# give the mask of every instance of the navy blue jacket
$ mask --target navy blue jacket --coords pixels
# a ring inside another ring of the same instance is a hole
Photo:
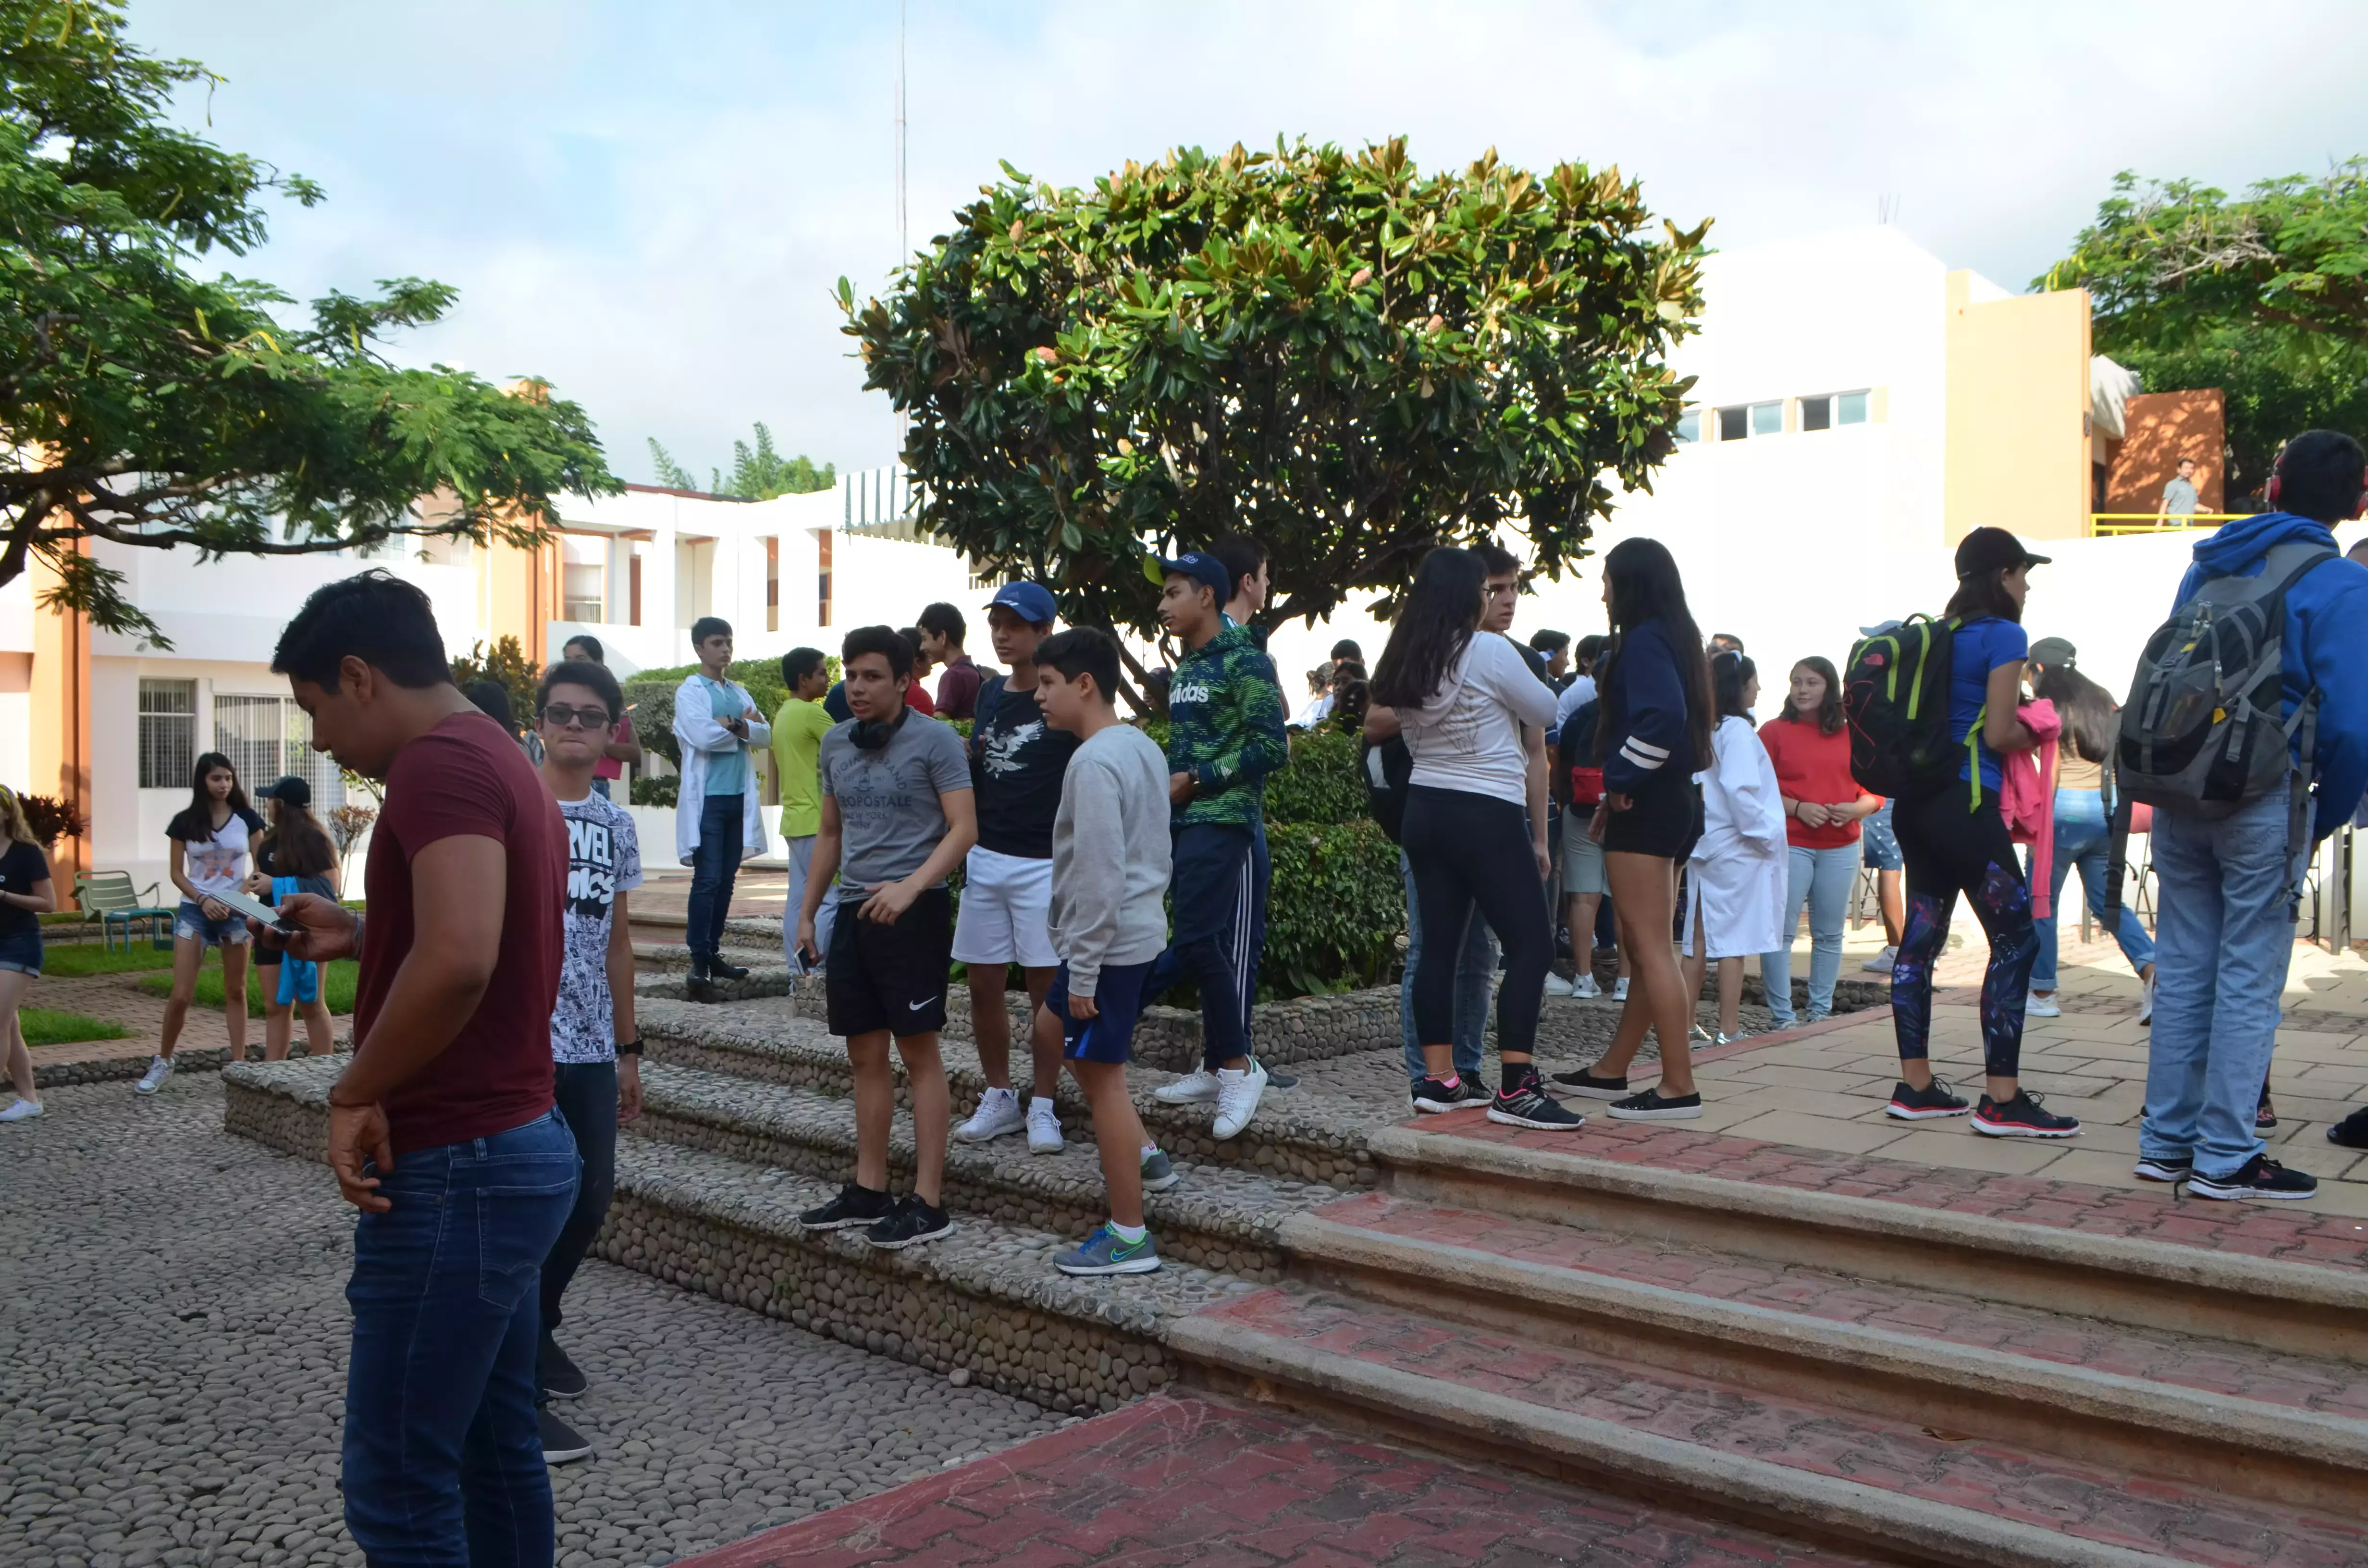
[[[1649,789],[1672,774],[1686,780],[1703,765],[1694,755],[1685,683],[1664,624],[1656,617],[1623,632],[1601,686],[1600,723],[1604,736],[1604,788],[1608,793],[1633,795]]]

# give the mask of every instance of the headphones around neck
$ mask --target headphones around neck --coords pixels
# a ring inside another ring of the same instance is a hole
[[[909,706],[900,705],[897,716],[890,721],[856,720],[849,738],[856,748],[867,751],[877,751],[884,747],[912,710]]]

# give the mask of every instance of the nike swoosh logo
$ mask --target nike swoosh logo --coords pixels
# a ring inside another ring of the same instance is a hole
[[[928,999],[923,1001],[908,1004],[908,1010],[920,1011],[931,1005]]]

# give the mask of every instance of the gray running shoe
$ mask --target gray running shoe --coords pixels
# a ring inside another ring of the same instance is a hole
[[[1088,1277],[1139,1274],[1156,1271],[1161,1267],[1153,1240],[1147,1231],[1140,1242],[1125,1243],[1107,1224],[1098,1227],[1080,1247],[1055,1257],[1054,1267],[1065,1275]]]
[[[1143,1160],[1141,1170],[1141,1185],[1146,1192],[1166,1191],[1177,1186],[1181,1178],[1165,1152],[1155,1149]]]

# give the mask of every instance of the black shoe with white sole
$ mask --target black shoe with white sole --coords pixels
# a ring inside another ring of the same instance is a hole
[[[2196,1173],[2189,1177],[2188,1189],[2192,1197],[2215,1199],[2259,1199],[2290,1200],[2306,1199],[2315,1197],[2318,1184],[2315,1177],[2301,1172],[2290,1170],[2263,1154],[2257,1154],[2237,1172],[2226,1178],[2211,1178]]]
[[[1648,1089],[1612,1103],[1608,1108],[1608,1114],[1616,1120],[1672,1120],[1699,1119],[1703,1108],[1700,1092],[1680,1096],[1664,1096],[1656,1089]]]
[[[1913,1088],[1903,1080],[1898,1082],[1885,1109],[1888,1117],[1909,1120],[1935,1119],[1966,1114],[1970,1105],[1964,1097],[1955,1095],[1945,1082],[1936,1078],[1923,1089]]]
[[[1463,1108],[1473,1097],[1474,1083],[1469,1077],[1462,1077],[1456,1085],[1451,1087],[1438,1079],[1426,1076],[1416,1081],[1410,1091],[1411,1108],[1421,1114],[1438,1114]]]
[[[591,1443],[545,1405],[537,1410],[542,1456],[547,1465],[555,1466],[588,1458],[594,1452]]]
[[[898,1250],[943,1238],[954,1229],[946,1211],[929,1205],[915,1196],[906,1196],[892,1213],[867,1229],[863,1239],[872,1246],[887,1250]]]
[[[2082,1130],[2078,1119],[2045,1110],[2038,1098],[2026,1090],[2020,1089],[2013,1097],[2000,1104],[1985,1093],[1970,1120],[1975,1132],[1996,1137],[2061,1138],[2075,1136]]]
[[[2141,1179],[2163,1183],[2176,1183],[2189,1180],[2192,1171],[2192,1158],[2187,1155],[2141,1156],[2134,1167],[2134,1174]]]
[[[1604,1100],[1615,1100],[1629,1095],[1627,1077],[1597,1076],[1587,1069],[1552,1074],[1552,1082],[1560,1088],[1582,1097]]]
[[[1492,1122],[1543,1131],[1573,1131],[1583,1126],[1586,1118],[1565,1108],[1546,1089],[1532,1069],[1517,1074],[1509,1074],[1490,1103],[1486,1117]]]
[[[851,1182],[844,1186],[838,1195],[825,1204],[801,1213],[798,1221],[802,1228],[810,1231],[830,1231],[873,1224],[892,1215],[897,1204],[888,1191],[870,1189]]]
[[[588,1381],[547,1330],[541,1337],[538,1358],[538,1379],[542,1392],[549,1398],[574,1399],[584,1393],[588,1386]]]

